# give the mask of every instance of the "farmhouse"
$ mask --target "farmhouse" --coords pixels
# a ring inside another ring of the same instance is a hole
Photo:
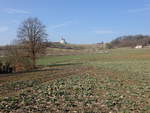
[[[142,48],[144,47],[142,45],[138,45],[134,47],[137,49]]]
[[[95,43],[101,48],[105,48],[106,46],[107,45],[103,42],[99,42],[101,43]]]

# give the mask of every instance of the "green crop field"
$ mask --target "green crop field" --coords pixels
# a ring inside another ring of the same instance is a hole
[[[42,68],[31,72],[20,73],[5,75],[0,75],[0,112],[23,113],[33,112],[34,113],[41,113],[45,112],[52,113],[150,113],[150,49],[138,49],[122,48],[120,49],[111,49],[106,52],[98,53],[91,53],[71,55],[57,56],[47,56],[41,57],[37,60],[37,64]]]

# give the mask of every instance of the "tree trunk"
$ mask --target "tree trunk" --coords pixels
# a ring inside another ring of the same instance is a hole
[[[35,69],[36,67],[36,60],[35,56],[33,56],[32,61],[32,68]]]

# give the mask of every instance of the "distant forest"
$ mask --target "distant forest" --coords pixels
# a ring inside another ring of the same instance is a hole
[[[136,45],[149,46],[150,44],[150,36],[146,35],[129,35],[127,36],[122,36],[115,39],[110,42],[110,44],[112,48],[125,47],[135,47]]]

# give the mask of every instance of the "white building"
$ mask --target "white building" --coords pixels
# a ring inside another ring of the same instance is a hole
[[[60,40],[61,45],[62,44],[67,44],[66,40],[63,38]]]
[[[142,48],[144,47],[142,45],[138,45],[134,47],[137,49]]]

